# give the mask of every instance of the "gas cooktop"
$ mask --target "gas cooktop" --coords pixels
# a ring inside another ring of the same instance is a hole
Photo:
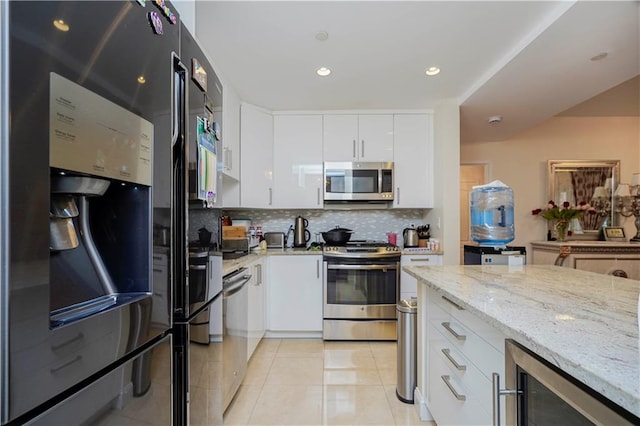
[[[345,257],[377,257],[400,256],[400,249],[396,246],[383,241],[363,240],[354,240],[348,242],[344,245],[340,246],[330,245],[325,245],[323,248],[323,255],[332,257],[334,256]]]

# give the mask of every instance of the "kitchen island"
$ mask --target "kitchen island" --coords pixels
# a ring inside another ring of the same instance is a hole
[[[507,266],[419,266],[402,268],[408,273],[419,280],[419,306],[426,306],[426,293],[434,291],[495,330],[502,336],[514,340],[592,389],[635,415],[640,417],[640,367],[638,318],[639,308],[640,281],[547,265]],[[427,324],[419,325],[418,347],[424,347]],[[426,388],[418,378],[418,391],[426,392]],[[418,366],[419,373],[426,370],[426,366]],[[419,354],[418,360],[428,358]]]

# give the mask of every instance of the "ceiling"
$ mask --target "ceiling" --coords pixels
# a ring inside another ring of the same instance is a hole
[[[195,9],[197,37],[224,80],[233,87],[243,101],[275,111],[298,110],[402,110],[431,109],[444,100],[453,100],[461,104],[461,139],[463,143],[506,139],[521,131],[640,74],[640,7],[637,1],[396,1],[198,1]],[[323,65],[333,71],[328,77],[318,77],[314,71]],[[433,65],[443,70],[434,77],[426,76],[424,70]],[[497,115],[502,117],[501,123],[489,124],[488,118]],[[323,42],[315,36],[324,31],[329,36]],[[590,58],[605,52],[606,58],[595,61]],[[640,93],[630,96],[637,106]]]

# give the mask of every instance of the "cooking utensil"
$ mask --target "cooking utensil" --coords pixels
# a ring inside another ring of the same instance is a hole
[[[327,244],[338,245],[345,245],[350,239],[353,232],[349,229],[337,227],[329,231],[321,233],[323,238]]]

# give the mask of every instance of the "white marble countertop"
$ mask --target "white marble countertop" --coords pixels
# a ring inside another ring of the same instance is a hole
[[[506,266],[408,266],[403,269],[427,285],[448,297],[540,356],[635,415],[640,417],[640,394],[639,307],[640,281],[548,265]]]
[[[314,250],[298,249],[286,248],[282,249],[252,250],[248,255],[235,259],[223,260],[223,275],[226,275],[235,271],[243,267],[264,256],[293,255],[322,255],[322,250]]]

